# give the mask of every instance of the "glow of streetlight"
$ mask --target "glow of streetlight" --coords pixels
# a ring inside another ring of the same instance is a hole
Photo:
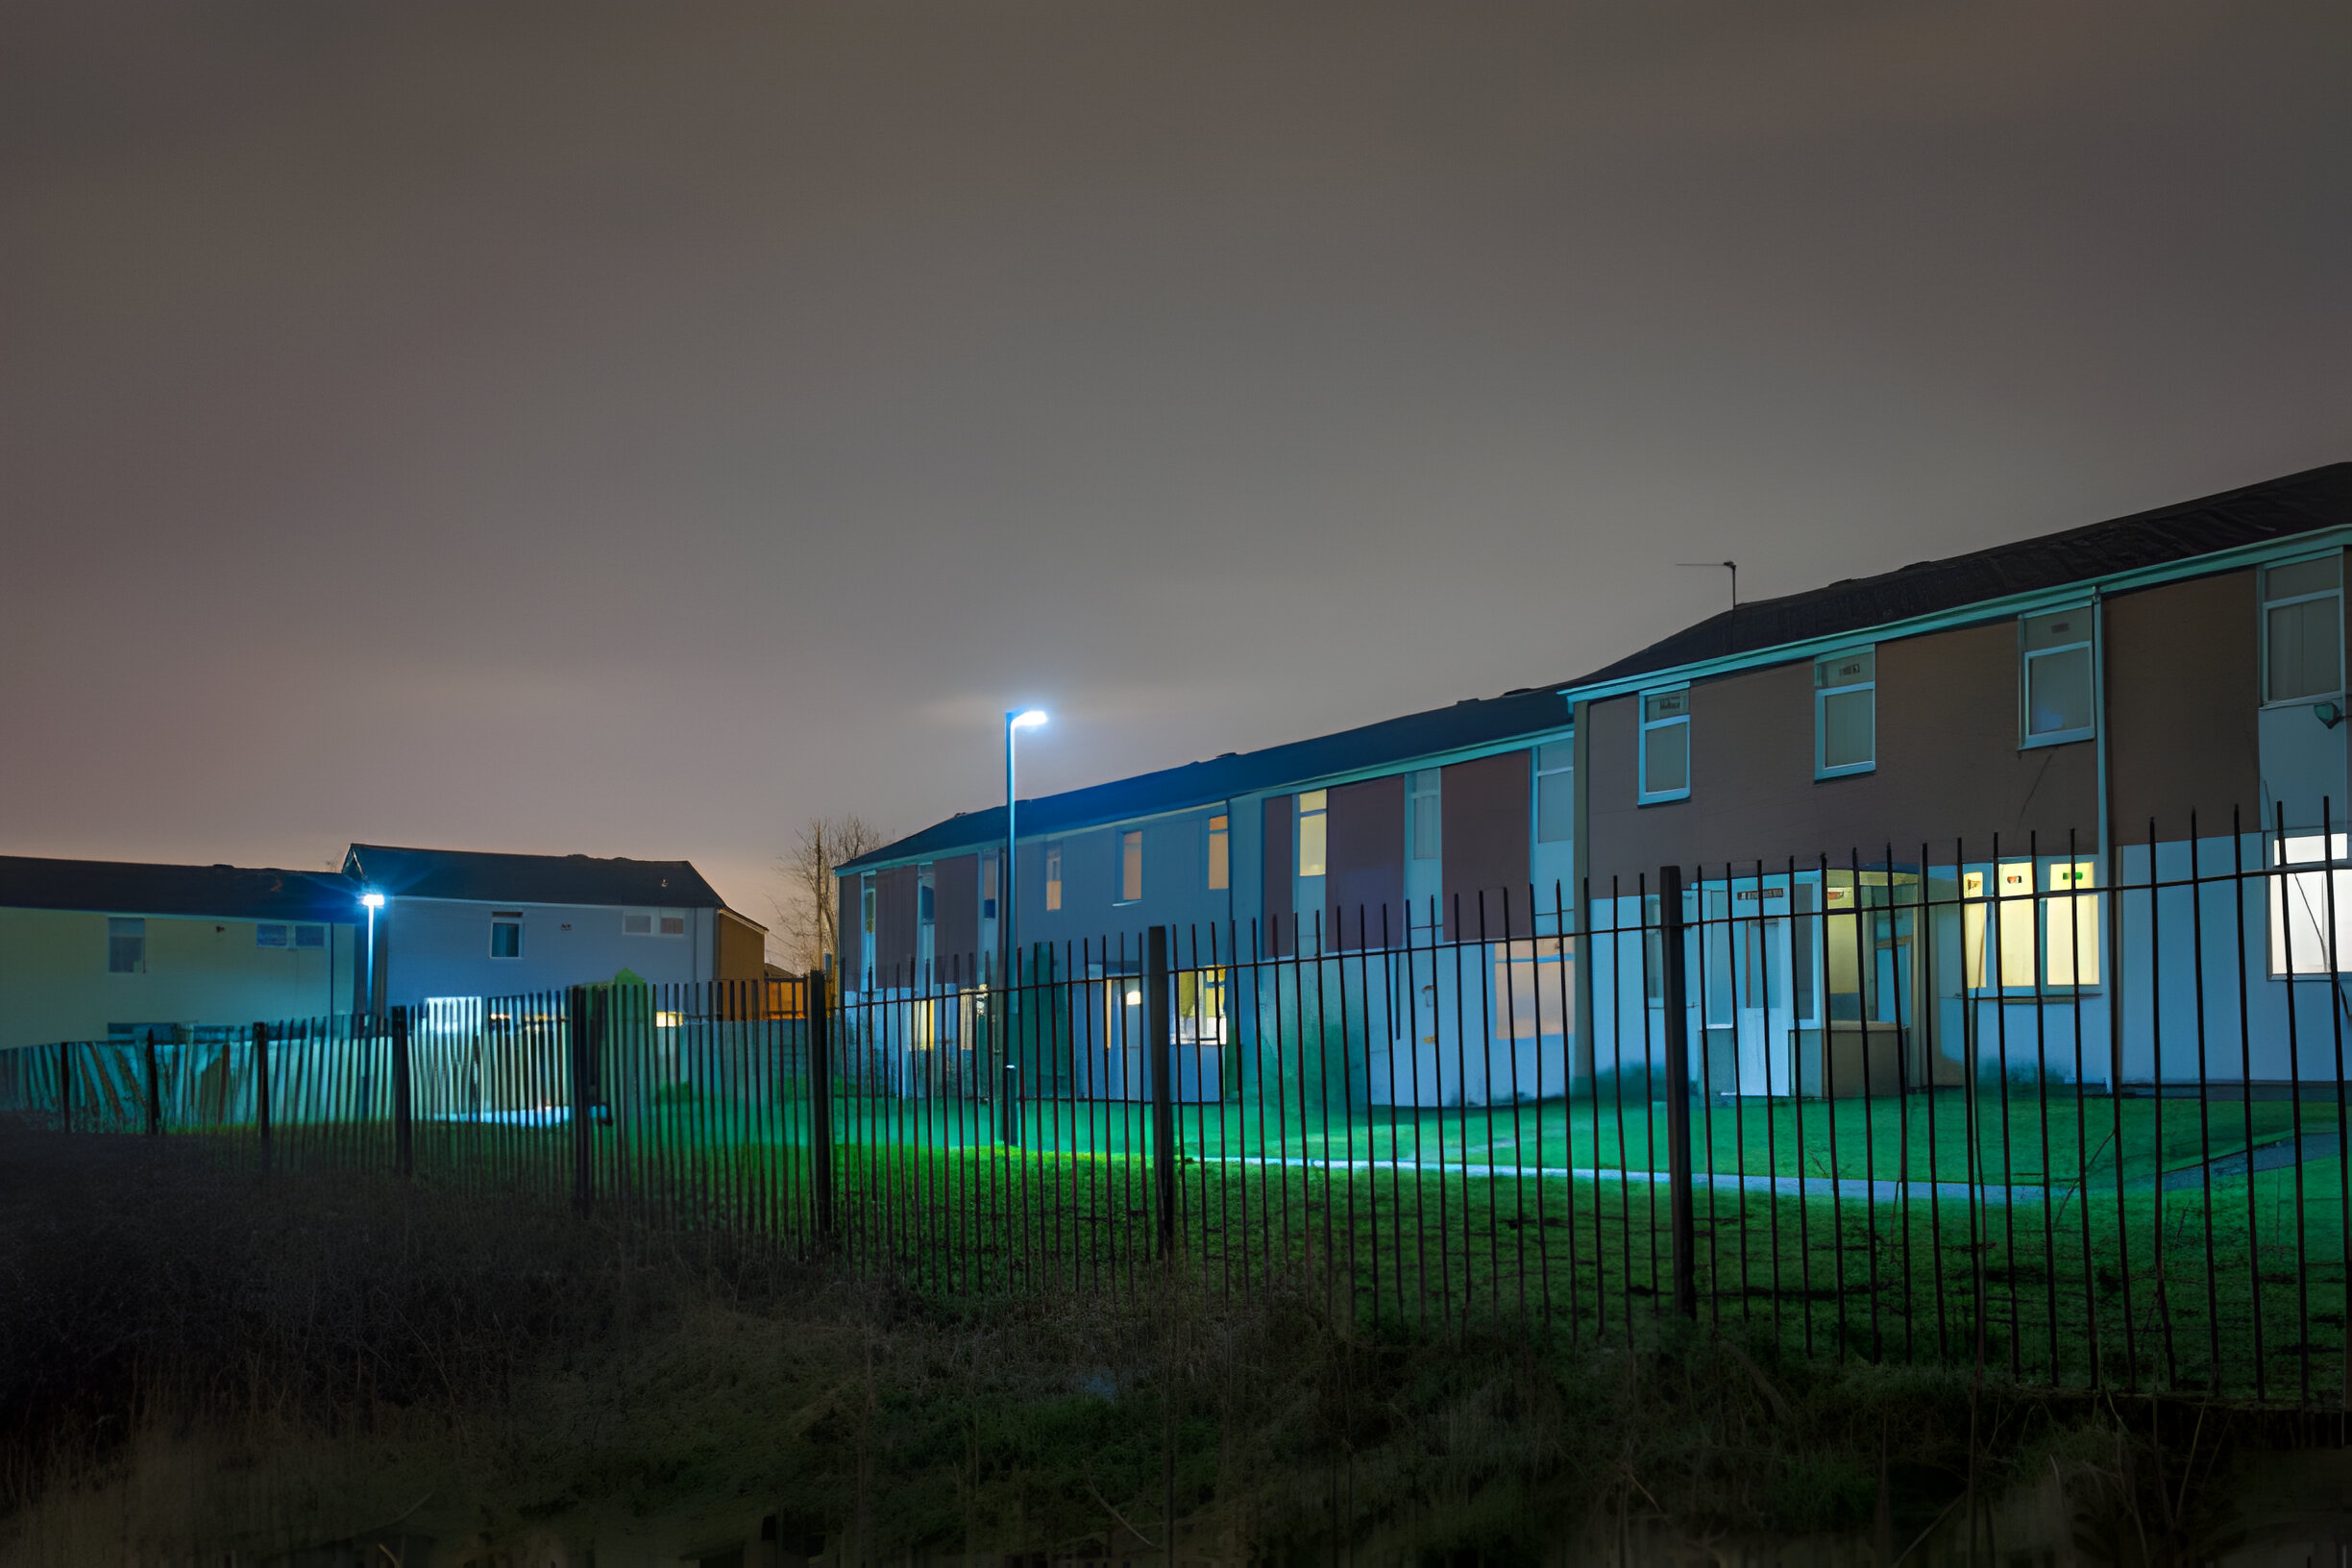
[[[384,895],[377,892],[367,892],[361,895],[360,901],[363,906],[371,911],[381,909],[385,903]]]
[[[1032,709],[1010,718],[1010,726],[1016,729],[1040,726],[1048,723],[1048,716],[1043,710]]]

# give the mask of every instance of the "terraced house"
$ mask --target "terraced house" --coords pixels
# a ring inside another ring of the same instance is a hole
[[[1654,945],[1611,938],[1650,918],[1660,867],[1682,867],[1692,919],[1736,915],[1693,941],[1688,1026],[1709,1084],[1760,1092],[1854,1092],[1857,1085],[1951,1081],[1974,1040],[2005,1039],[2004,1010],[2032,1005],[2037,1061],[2128,1084],[2157,1077],[2152,1037],[2194,1000],[2102,972],[2110,963],[2235,965],[2236,955],[2168,945],[2209,919],[2254,948],[2257,1053],[2242,1074],[2261,1082],[2319,1066],[2288,1060],[2290,1021],[2307,1041],[2330,1038],[2333,982],[2288,1009],[2288,977],[2336,963],[2327,894],[2339,874],[2352,728],[2344,725],[2343,552],[2352,542],[2352,464],[2335,464],[2228,493],[1725,611],[1582,677],[1020,803],[1019,943],[1116,987],[1153,924],[1214,953],[1333,955],[1477,943],[1475,1016],[1512,1015],[1505,1054],[1557,1041],[1572,1071],[1601,1070],[1664,1038]],[[969,984],[992,970],[1004,811],[963,813],[839,869],[845,987],[865,995],[934,983]],[[2267,880],[2249,910],[2227,884],[2117,898],[2115,887],[2310,862],[2313,873]],[[1416,986],[1438,1016],[1458,1010],[1410,976],[1373,993],[1405,998],[1365,1028],[1403,1041]],[[2052,990],[2066,992],[2069,1038],[2050,1039]],[[1440,1091],[1477,1094],[1495,1058]],[[1511,1000],[1519,968],[1541,972],[1524,1008]]]

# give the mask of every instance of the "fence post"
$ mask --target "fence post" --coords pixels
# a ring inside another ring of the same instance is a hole
[[[397,1005],[389,1010],[394,1130],[396,1172],[404,1177],[413,1176],[412,1084],[410,1066],[410,1030],[409,1008]]]
[[[268,1052],[269,1030],[266,1022],[257,1020],[252,1026],[255,1059],[256,1121],[262,1168],[269,1169],[271,1146],[271,1103]]]
[[[1021,1135],[1019,1067],[1016,1062],[1008,1060],[1002,1064],[1001,1140],[1009,1147],[1019,1147]]]
[[[1160,1256],[1173,1259],[1176,1248],[1177,1151],[1173,1099],[1173,1062],[1167,927],[1156,925],[1148,929],[1146,963],[1146,1037],[1152,1066],[1154,1164]]]
[[[808,972],[804,992],[812,1182],[818,1247],[829,1252],[833,1239],[834,1213],[830,1068],[830,1005],[826,974],[821,968]]]
[[[151,1137],[159,1137],[161,1132],[161,1119],[159,1094],[159,1071],[154,1031],[150,1029],[144,1032],[144,1062],[146,1084],[147,1133]]]
[[[593,1047],[590,1036],[590,1003],[588,987],[573,985],[567,993],[567,1034],[572,1145],[573,1204],[576,1213],[585,1216],[592,1207],[591,1157],[590,1055]]]
[[[72,1097],[71,1046],[69,1042],[61,1041],[58,1046],[59,1062],[60,1103],[63,1133],[72,1132]]]
[[[1666,1054],[1667,1117],[1675,1311],[1687,1318],[1696,1319],[1694,1169],[1691,1136],[1689,1049],[1681,867],[1666,865],[1659,871],[1663,1029]]]

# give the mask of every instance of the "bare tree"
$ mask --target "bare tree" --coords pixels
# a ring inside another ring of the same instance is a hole
[[[774,863],[779,888],[770,898],[776,917],[775,940],[781,964],[794,971],[804,971],[821,967],[824,955],[843,952],[834,868],[891,841],[891,834],[852,813],[833,818],[811,818],[798,831],[794,847]]]

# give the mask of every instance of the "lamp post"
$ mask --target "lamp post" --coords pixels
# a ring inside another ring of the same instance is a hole
[[[375,1005],[374,975],[376,960],[376,942],[375,937],[377,913],[385,906],[385,897],[381,893],[371,890],[362,894],[360,900],[367,913],[366,952],[364,995],[366,1012],[372,1017]]]
[[[1043,710],[1031,709],[1023,711],[1008,711],[1005,716],[1006,830],[1004,854],[999,878],[999,930],[1000,947],[999,985],[1009,990],[1015,979],[1014,959],[1017,950],[1015,938],[1015,868],[1017,850],[1015,742],[1017,730],[1041,726],[1048,721]]]

